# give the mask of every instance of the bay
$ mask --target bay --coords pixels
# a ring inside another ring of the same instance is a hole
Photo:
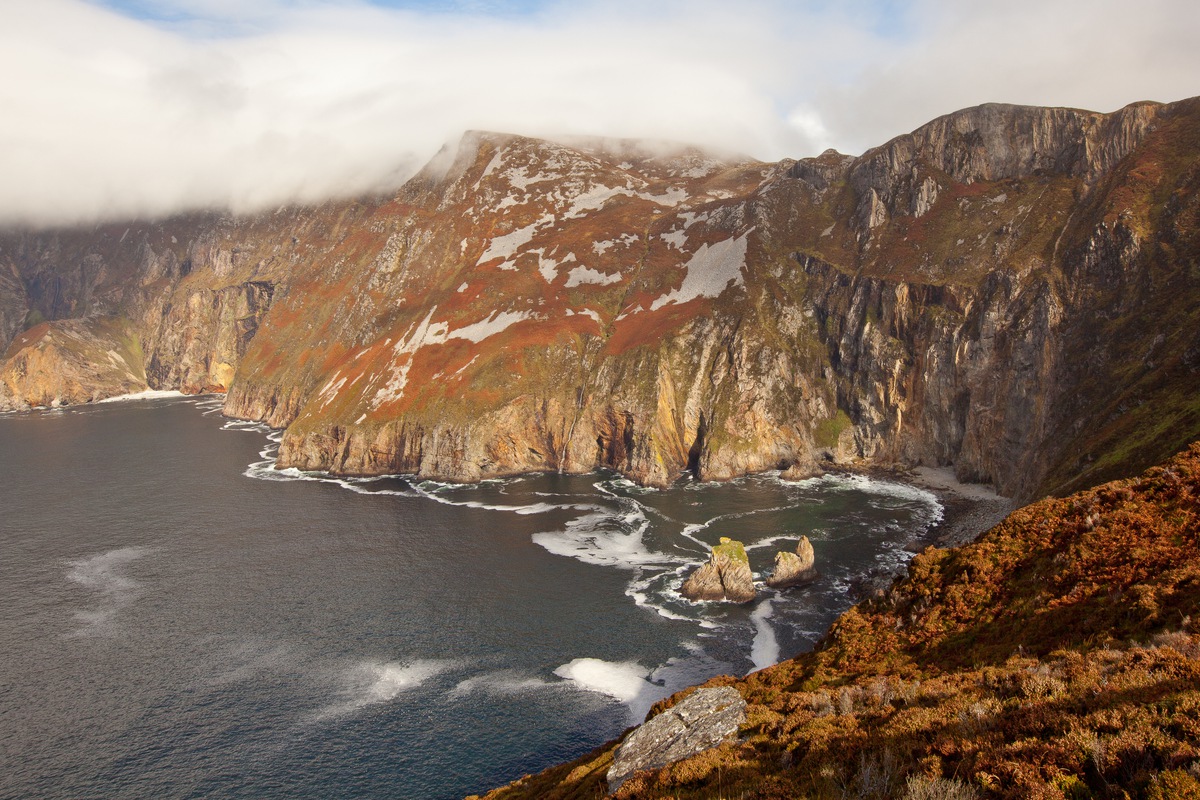
[[[644,490],[613,474],[529,476],[462,487],[400,478],[342,479],[272,469],[273,433],[219,416],[219,397],[133,401],[0,418],[0,648],[0,795],[50,797],[462,797],[576,756],[616,736],[663,696],[719,673],[741,674],[810,648],[850,602],[852,582],[874,570],[899,571],[942,512],[932,495],[903,485],[842,475],[792,484],[766,475],[723,484],[684,483],[662,491]],[[756,573],[768,572],[776,549],[793,547],[800,534],[812,539],[821,575],[813,584],[783,593],[767,591],[751,607],[688,603],[677,587],[721,535],[745,541]]]

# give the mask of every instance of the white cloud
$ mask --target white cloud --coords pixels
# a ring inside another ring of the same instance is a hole
[[[829,145],[855,153],[948,111],[985,101],[1063,104],[1109,110],[1138,99],[1172,100],[1197,93],[1200,55],[1188,36],[1200,28],[1200,12],[1190,0],[1150,0],[1137,4],[1017,0],[1001,5],[925,0],[901,10],[889,3],[687,2],[581,2],[550,4],[535,14],[502,16],[386,10],[347,0],[280,0],[251,4],[221,0],[139,0],[159,20],[152,25],[79,0],[40,0],[0,6],[0,222],[80,221],[214,206],[245,210],[353,194],[395,184],[463,129],[479,128],[539,135],[585,134],[676,139],[771,159],[815,154]]]

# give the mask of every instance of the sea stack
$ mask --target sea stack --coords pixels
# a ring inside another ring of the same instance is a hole
[[[808,582],[816,577],[815,562],[815,554],[810,541],[806,536],[802,536],[794,552],[781,551],[776,554],[773,574],[766,579],[766,584],[772,588],[781,589]]]
[[[747,556],[743,544],[727,537],[721,537],[719,544],[713,547],[709,561],[696,570],[685,582],[680,592],[690,600],[723,600],[738,603],[752,602],[757,596]]]

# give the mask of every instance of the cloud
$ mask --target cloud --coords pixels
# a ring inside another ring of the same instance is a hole
[[[1063,104],[1111,110],[1137,99],[1177,99],[1195,93],[1200,58],[1186,34],[1200,28],[1200,14],[1189,0],[1148,0],[1134,7],[1103,0],[1088,4],[1086,14],[1069,0],[1017,0],[1001,5],[928,0],[904,6],[888,2],[683,2],[455,3],[447,10],[384,8],[350,0],[274,0],[252,4],[220,0],[111,0],[121,11],[77,0],[39,0],[0,8],[0,176],[0,223],[54,223],[164,214],[205,207],[248,211],[393,187],[465,129],[488,129],[542,136],[582,134],[680,140],[768,159],[812,155],[829,146],[856,153],[950,110],[987,101]]]

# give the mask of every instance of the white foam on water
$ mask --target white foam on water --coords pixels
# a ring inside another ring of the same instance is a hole
[[[610,509],[593,506],[581,508],[590,512],[567,522],[563,530],[533,534],[532,541],[553,554],[573,558],[587,564],[633,570],[670,566],[679,562],[678,558],[650,550],[644,543],[643,537],[649,523],[644,514],[636,510],[620,515]]]
[[[366,477],[340,477],[321,471],[303,471],[293,467],[281,468],[276,467],[275,458],[284,431],[269,428],[261,423],[249,421],[231,420],[222,425],[222,430],[247,431],[265,434],[270,443],[258,454],[264,460],[251,463],[242,474],[257,480],[282,482],[293,481],[303,481],[333,484],[358,494],[369,495],[385,495],[409,497],[423,496],[414,489],[375,489],[369,488],[373,483],[387,479],[403,478],[404,476],[389,475]]]
[[[567,504],[561,504],[541,502],[521,505],[505,505],[472,500],[458,500],[446,497],[435,491],[430,491],[426,488],[428,481],[415,486],[414,489],[419,496],[450,506],[514,513],[520,515],[526,515],[539,514],[562,510],[571,510],[588,511],[595,510],[599,507],[593,505]]]
[[[124,569],[131,563],[154,551],[148,547],[126,547],[113,550],[86,558],[67,562],[69,568],[66,574],[68,580],[96,593],[96,605],[91,608],[75,612],[74,616],[81,625],[71,636],[107,634],[114,633],[112,624],[120,611],[130,605],[136,599],[141,585],[125,574]]]
[[[778,663],[780,659],[780,647],[773,628],[769,621],[773,615],[773,599],[768,598],[760,601],[750,616],[752,622],[755,628],[755,633],[752,643],[750,656],[755,671],[760,670]]]
[[[548,690],[558,689],[562,684],[548,682],[540,678],[527,676],[513,671],[506,670],[472,677],[461,681],[447,693],[447,699],[455,701],[477,694],[508,696],[520,695]]]
[[[796,543],[803,534],[795,533],[788,533],[760,540],[752,544],[745,545],[745,551],[750,551],[774,547],[783,542],[790,544]]]
[[[369,706],[388,702],[407,692],[420,687],[454,666],[452,662],[433,660],[413,660],[405,662],[364,661],[351,668],[343,677],[339,701],[323,707],[315,716],[319,719],[341,716],[353,713]]]
[[[555,669],[554,674],[570,682],[578,689],[606,696],[625,705],[631,722],[639,721],[654,702],[669,694],[663,687],[649,682],[650,671],[637,662],[611,662],[600,659],[584,657],[576,659]]]
[[[187,395],[175,390],[148,390],[150,389],[139,392],[125,394],[99,400],[97,404],[111,403],[131,401],[151,399],[172,398],[186,397]]]
[[[634,600],[637,606],[649,609],[666,619],[696,623],[703,628],[716,628],[720,626],[709,620],[677,613],[669,609],[666,604],[670,602],[682,607],[692,605],[673,586],[680,584],[681,575],[690,568],[691,562],[682,562],[675,569],[667,572],[652,573],[648,576],[642,575],[630,582],[624,594]],[[652,591],[651,587],[656,583],[661,584],[657,590]]]
[[[781,478],[775,478],[781,483],[796,487],[813,488],[817,487],[839,491],[853,490],[875,495],[884,496],[923,503],[940,511],[941,506],[936,495],[930,491],[916,486],[859,475],[838,473],[829,473],[824,475],[797,481],[787,481]]]
[[[766,507],[717,515],[703,523],[688,524],[681,532],[684,537],[694,542],[706,551],[712,546],[708,543],[703,541],[696,534],[715,525],[734,520],[758,515],[790,510],[796,507],[799,503],[790,503],[786,505]],[[789,538],[785,535],[767,540],[763,540],[750,545],[745,545],[747,550],[764,546],[771,542]]]
[[[683,645],[689,652],[688,656],[672,658],[652,671],[637,662],[615,662],[594,658],[578,658],[555,669],[553,673],[581,690],[605,696],[626,706],[630,723],[641,722],[655,703],[685,688],[702,682],[716,675],[732,672],[732,665],[714,660],[695,642],[688,642]]]

